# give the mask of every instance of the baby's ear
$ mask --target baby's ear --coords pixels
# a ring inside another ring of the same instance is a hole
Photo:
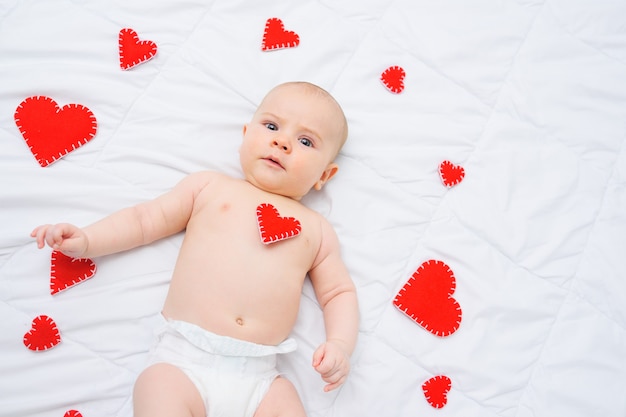
[[[242,134],[245,135],[247,130],[248,125],[246,124],[243,125]]]
[[[325,183],[329,181],[331,178],[335,176],[338,171],[339,167],[336,163],[332,162],[327,167],[322,174],[320,178],[314,185],[314,189],[318,191],[321,190]]]

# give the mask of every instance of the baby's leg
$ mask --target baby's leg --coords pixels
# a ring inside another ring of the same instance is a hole
[[[295,417],[306,417],[305,411],[296,389],[291,382],[284,378],[278,377],[273,382],[267,394],[261,402],[253,417],[278,417],[282,416]]]
[[[200,394],[195,386],[183,372],[175,366],[164,363],[157,363],[145,369],[139,376],[135,384],[133,396],[134,408],[134,417],[178,416],[205,417],[205,408]]]

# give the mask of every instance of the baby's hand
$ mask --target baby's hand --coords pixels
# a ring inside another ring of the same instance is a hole
[[[320,375],[324,381],[328,383],[324,388],[325,393],[335,389],[344,383],[350,370],[350,359],[342,347],[340,343],[332,340],[328,340],[317,348],[313,356],[313,366]]]
[[[77,258],[81,257],[87,249],[88,243],[85,233],[79,228],[73,225],[64,223],[53,225],[44,225],[36,227],[31,233],[31,237],[36,238],[37,246],[41,249],[46,244],[55,250],[59,250],[64,254],[70,257]]]

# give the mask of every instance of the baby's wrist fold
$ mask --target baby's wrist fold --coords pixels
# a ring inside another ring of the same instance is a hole
[[[350,359],[352,351],[349,347],[349,343],[342,339],[338,338],[327,338],[326,343],[330,343],[334,344],[339,347],[346,357]]]

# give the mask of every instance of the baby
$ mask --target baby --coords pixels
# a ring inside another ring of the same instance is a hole
[[[337,172],[338,167],[334,160],[347,137],[347,122],[339,105],[329,93],[310,83],[292,82],[279,85],[268,93],[244,129],[239,158],[245,179],[234,179],[215,172],[194,173],[181,180],[172,190],[153,200],[123,209],[85,228],[64,224],[38,226],[31,234],[41,249],[45,244],[74,258],[96,257],[131,249],[186,230],[162,312],[164,323],[148,367],[139,375],[134,388],[134,416],[305,416],[305,412],[294,386],[276,371],[276,355],[296,350],[295,342],[289,335],[296,320],[303,283],[308,274],[323,312],[327,339],[313,353],[312,365],[326,383],[325,392],[337,388],[346,380],[358,331],[358,308],[355,287],[340,256],[338,239],[328,221],[299,202],[312,189],[320,190]]]

